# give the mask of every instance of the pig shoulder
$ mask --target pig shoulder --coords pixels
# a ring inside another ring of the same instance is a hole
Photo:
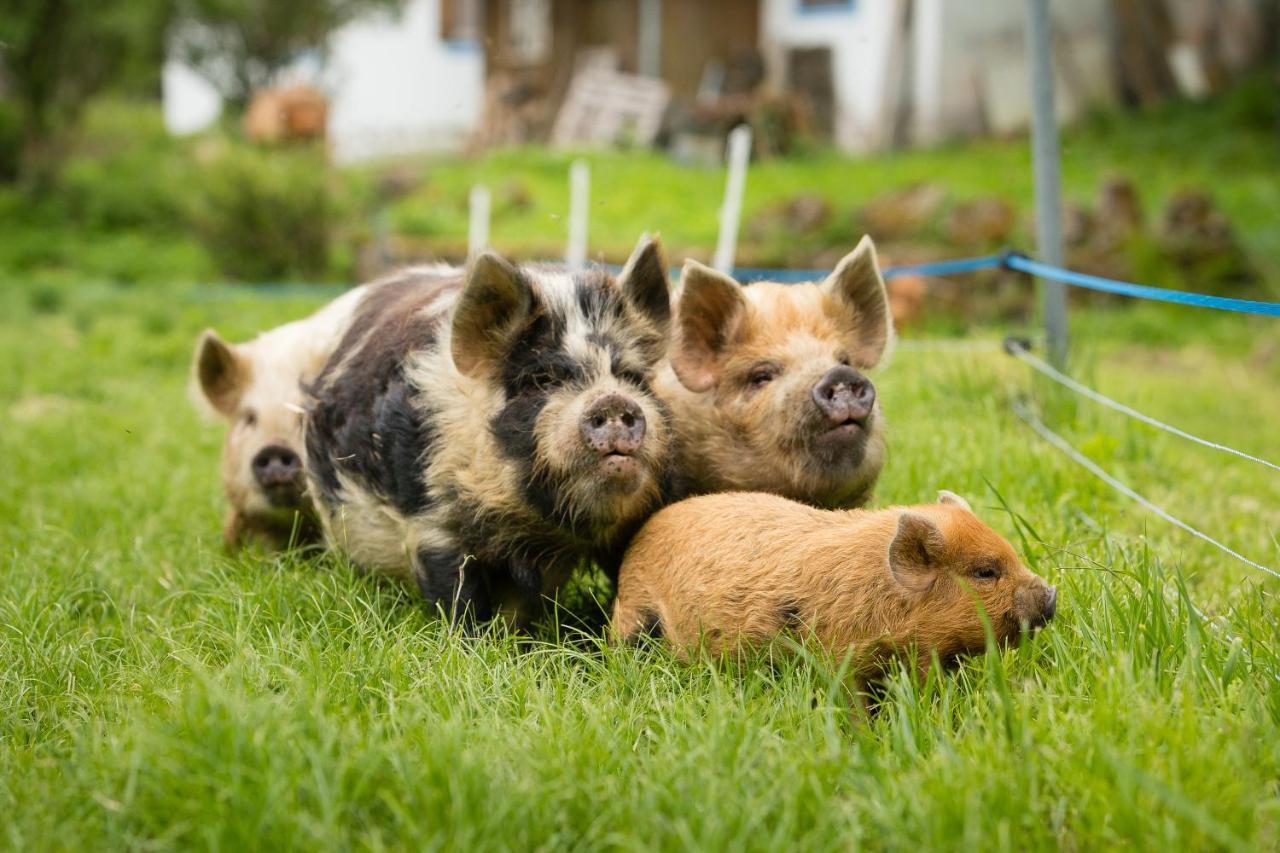
[[[309,469],[319,488],[318,498],[332,506],[340,502],[344,475],[379,496],[406,517],[421,513],[430,505],[422,473],[435,436],[432,425],[415,404],[416,391],[408,367],[414,353],[435,348],[442,329],[445,305],[462,284],[461,276],[432,274],[408,276],[376,285],[362,299],[346,331],[312,387],[306,438]]]

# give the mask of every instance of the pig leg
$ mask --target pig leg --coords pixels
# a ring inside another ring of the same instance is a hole
[[[251,517],[235,509],[229,509],[224,519],[223,534],[224,547],[230,552],[236,552],[255,543],[271,550],[282,550],[290,544],[290,530],[263,520]]]
[[[658,606],[644,597],[636,595],[615,597],[609,633],[611,642],[617,645],[639,645],[648,640],[661,640],[665,637],[664,623]]]
[[[236,551],[243,547],[247,533],[244,516],[237,510],[233,508],[229,508],[224,518],[222,534],[224,546],[228,551]]]
[[[488,584],[489,568],[473,556],[462,554],[455,549],[423,547],[416,551],[413,562],[413,571],[419,587],[429,606],[439,608],[456,624],[472,627],[490,618],[492,614]]]
[[[558,594],[579,564],[576,560],[568,562],[551,558],[535,559],[527,555],[515,554],[506,559],[506,574],[494,574],[490,590],[494,612],[503,617],[511,628],[522,631],[527,630],[537,621],[548,616],[554,611],[561,625],[570,625],[576,630],[597,634],[605,625],[607,613],[593,596],[587,595],[581,606],[569,608],[558,598]]]

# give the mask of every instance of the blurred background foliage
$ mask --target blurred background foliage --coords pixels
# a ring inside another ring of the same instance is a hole
[[[395,7],[395,0],[115,0],[87,5],[60,0],[0,0],[0,280],[147,282],[238,281],[350,282],[370,278],[394,264],[466,257],[467,193],[478,182],[493,189],[492,243],[515,257],[556,258],[563,252],[568,202],[567,169],[575,154],[533,146],[496,148],[482,154],[410,157],[350,167],[335,166],[323,141],[260,145],[243,138],[237,105],[299,52],[322,49],[331,31],[371,7]],[[1203,103],[1173,101],[1139,109],[1099,111],[1065,132],[1063,169],[1073,267],[1192,289],[1275,295],[1280,277],[1280,103],[1274,74],[1262,73]],[[875,234],[891,263],[985,252],[1008,245],[1033,248],[1031,163],[1024,138],[992,138],[855,159],[800,139],[786,157],[758,160],[749,176],[739,264],[799,267],[828,266],[865,232]],[[592,166],[591,257],[615,262],[625,256],[641,229],[661,230],[673,259],[710,257],[724,177],[718,167],[681,164],[651,149],[585,153]],[[232,108],[214,128],[186,138],[166,133],[159,105],[160,70],[169,37],[183,59],[217,82]],[[1139,216],[1122,235],[1102,234],[1107,186],[1116,180],[1130,188]],[[1030,310],[1025,286],[985,287],[988,312],[1015,313]],[[1211,232],[1211,252],[1187,242],[1177,223],[1189,216]],[[964,293],[936,292],[966,312]],[[171,35],[204,32],[204,41]]]

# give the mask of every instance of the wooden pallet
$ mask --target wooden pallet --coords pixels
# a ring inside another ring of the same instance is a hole
[[[662,80],[621,73],[596,66],[584,68],[573,78],[552,130],[551,143],[558,147],[601,147],[621,143],[650,145],[659,133],[670,96],[669,87]]]

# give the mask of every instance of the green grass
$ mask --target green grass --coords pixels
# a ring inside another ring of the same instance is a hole
[[[263,300],[233,292],[209,302],[207,290],[46,284],[0,290],[0,807],[0,839],[11,848],[360,848],[609,849],[1275,849],[1280,843],[1280,636],[1275,583],[1141,511],[1039,441],[1009,413],[1010,397],[1033,389],[1050,424],[1144,493],[1265,564],[1280,565],[1280,477],[1053,395],[997,350],[955,353],[927,340],[908,342],[878,379],[890,422],[891,454],[878,502],[928,501],[939,487],[960,491],[1060,589],[1059,618],[1035,640],[922,682],[899,670],[870,722],[851,719],[831,673],[812,661],[788,659],[742,668],[680,664],[659,651],[614,650],[546,635],[527,643],[494,634],[472,642],[454,635],[405,592],[360,576],[332,557],[224,555],[218,545],[217,429],[200,423],[184,399],[185,368],[193,336],[208,324],[235,338],[298,315],[316,303],[303,297]],[[1190,429],[1278,459],[1280,358],[1274,323],[1157,307],[1075,315],[1077,366],[1103,390]]]

